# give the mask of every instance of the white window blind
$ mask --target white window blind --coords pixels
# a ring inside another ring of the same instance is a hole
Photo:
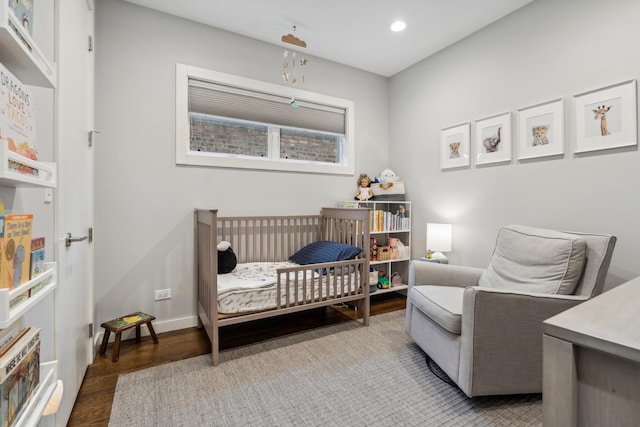
[[[290,104],[292,99],[281,96],[194,79],[189,79],[189,94],[190,112],[284,126],[341,134],[345,134],[345,109],[322,105],[306,101],[296,101],[299,107],[294,109]]]

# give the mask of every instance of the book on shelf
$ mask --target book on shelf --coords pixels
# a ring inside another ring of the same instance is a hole
[[[37,160],[35,110],[34,99],[30,90],[17,79],[4,65],[0,63],[0,135],[1,143],[7,145],[8,150],[32,160]],[[39,175],[38,169],[8,158],[6,167],[10,170],[24,174],[35,176]]]
[[[19,319],[4,329],[0,330],[0,359],[9,349],[22,335],[26,330],[21,323],[21,319]]]
[[[31,37],[33,34],[33,28],[34,0],[9,0],[9,5],[10,9],[16,17],[19,22],[24,30],[28,32]]]
[[[30,272],[30,279],[33,279],[40,275],[44,272],[45,252],[45,237],[39,237],[31,239],[31,249]],[[31,296],[38,292],[43,287],[44,283],[43,280],[32,287],[29,291],[29,296]]]
[[[31,246],[31,241],[33,214],[9,214],[4,216],[4,230],[0,255],[0,289],[14,289],[29,280],[30,272]]]
[[[0,425],[5,426],[11,426],[16,420],[21,411],[38,386],[40,379],[40,330],[36,328],[27,328],[26,332],[19,339],[0,359]]]
[[[356,201],[350,202],[352,201],[347,201],[349,202],[343,202],[339,203],[339,207],[342,208],[357,208],[361,207],[360,203]]]
[[[381,210],[376,210],[374,211],[370,211],[370,231],[374,232],[395,231],[406,231],[410,229],[410,219],[403,214],[389,212]]]
[[[370,258],[369,256],[370,261],[377,261],[377,252],[378,248],[377,243],[377,238],[375,237],[370,237]]]

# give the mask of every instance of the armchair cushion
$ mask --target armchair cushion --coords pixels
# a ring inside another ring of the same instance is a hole
[[[479,286],[518,291],[568,295],[573,293],[583,270],[587,245],[585,240],[579,236],[561,232],[516,225],[504,227],[499,231],[493,256],[489,266],[483,273],[478,282]]]
[[[461,316],[462,312],[464,287],[437,286],[431,285],[425,285],[423,286],[415,286],[410,289],[408,297],[411,302],[422,312],[445,329],[452,333],[457,334],[461,334]]]

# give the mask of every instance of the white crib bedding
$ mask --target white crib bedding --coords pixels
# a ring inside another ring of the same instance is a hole
[[[299,264],[289,261],[284,262],[262,262],[238,264],[232,273],[218,274],[218,312],[222,314],[233,314],[251,312],[272,309],[276,307],[277,291],[277,269],[300,266]],[[337,291],[342,293],[342,284],[346,289],[351,285],[351,291],[357,290],[357,272],[349,269],[350,273],[343,275],[323,275],[315,270],[311,278],[308,269],[297,273],[298,293],[297,297],[298,303],[303,302],[302,284],[306,278],[306,282],[313,282],[313,296],[307,291],[306,300],[318,298],[322,290],[322,297],[333,296],[334,292],[333,283],[337,284]],[[295,278],[290,274],[290,295],[289,303],[293,303],[296,299],[295,292]],[[281,304],[285,304],[287,299],[286,289],[281,289]],[[285,282],[283,277],[281,283]]]

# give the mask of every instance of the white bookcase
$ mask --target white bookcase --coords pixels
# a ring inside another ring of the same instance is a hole
[[[9,2],[5,1],[0,6],[0,62],[24,84],[54,89],[56,85],[56,65],[47,60],[29,34],[23,29],[18,20],[8,6]],[[0,289],[0,329],[6,328],[29,313],[37,311],[42,301],[57,288],[57,271],[56,262],[46,263],[45,273],[13,290]],[[31,160],[7,150],[7,141],[0,139],[0,186],[15,188],[16,193],[25,187],[56,188],[56,164]],[[35,426],[39,424],[46,406],[54,392],[62,390],[58,376],[56,360],[41,361],[39,384],[27,403],[15,420],[14,426]],[[10,166],[15,163],[39,170],[38,176],[20,173]],[[25,299],[20,295],[43,282],[43,286],[40,291]],[[53,251],[53,242],[47,242],[48,250]]]
[[[389,292],[399,291],[407,289],[409,262],[411,258],[411,201],[371,200],[373,201],[353,201],[339,202],[337,207],[366,208],[370,209],[370,235],[372,243],[372,252],[374,240],[377,247],[377,254],[370,253],[370,266],[388,278],[391,283],[394,272],[400,274],[401,284],[397,286],[390,286],[385,289],[372,286],[372,295],[377,295]],[[396,246],[392,247],[394,238]]]

